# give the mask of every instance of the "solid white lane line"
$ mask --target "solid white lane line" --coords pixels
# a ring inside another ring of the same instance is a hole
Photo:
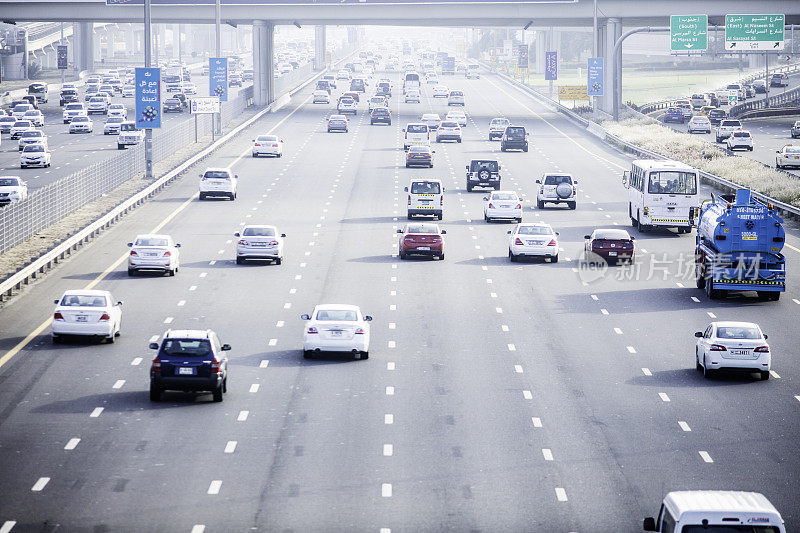
[[[600,310],[603,315],[609,315],[609,313],[607,309],[603,308]]]
[[[204,533],[205,529],[205,525],[199,524],[195,524],[192,528],[191,533]]]
[[[391,497],[392,495],[392,485],[388,483],[383,483],[381,487],[381,493],[382,497]]]
[[[211,495],[215,495],[219,494],[221,488],[222,482],[221,480],[213,480],[210,484],[208,490],[207,489],[207,494]]]
[[[542,423],[541,418],[537,417],[532,417],[532,422],[533,426],[537,428],[541,428],[542,427]]]
[[[13,521],[9,520],[4,522],[0,528],[0,533],[9,533],[13,528],[16,524],[16,521]]]
[[[163,323],[168,324],[172,323],[174,319],[173,317],[168,317],[166,318],[165,318]]]
[[[125,384],[126,380],[117,380],[112,387],[114,389],[119,389]]]
[[[543,456],[546,461],[553,461],[554,459],[551,449],[543,448],[542,451]]]
[[[142,362],[142,358],[141,357],[137,357],[133,359],[131,363],[132,366],[137,366]]]
[[[383,447],[383,455],[386,456],[392,456],[393,454],[393,445],[391,444],[384,444]]]
[[[532,394],[530,390],[523,390],[523,395],[525,399],[530,400],[532,399]]]
[[[395,363],[393,362],[387,362],[387,370],[391,371],[395,370]]]
[[[622,335],[623,333],[621,329],[615,327],[614,330],[615,333],[619,335]]]
[[[666,393],[662,392],[659,392],[658,394],[661,399],[665,402],[669,402],[671,401],[669,397]]]
[[[250,412],[247,410],[241,410],[238,415],[237,420],[238,421],[246,421]]]
[[[261,360],[259,366],[259,368],[267,368],[269,363],[269,360]]]
[[[642,368],[642,371],[645,376],[652,376],[652,372],[647,368]]]
[[[633,354],[637,353],[635,348],[632,346],[627,346],[627,349],[629,353]]]
[[[523,367],[520,365],[514,365],[515,373],[523,373]]]
[[[387,386],[385,389],[385,394],[388,395],[394,395],[394,387],[392,386]]]
[[[96,407],[89,416],[93,418],[96,418],[100,416],[104,409],[103,407]]]
[[[706,463],[712,463],[714,462],[710,455],[707,451],[701,451],[703,450],[699,451],[699,454]]]
[[[77,446],[81,440],[80,438],[71,438],[66,445],[65,444],[64,450],[74,450]]]
[[[36,482],[31,489],[31,491],[38,492],[44,489],[44,488],[48,483],[51,479],[48,477],[40,477]]]
[[[387,425],[393,424],[394,421],[393,414],[385,414],[384,417],[384,423]]]
[[[564,488],[563,488],[557,487],[559,488],[555,488],[555,490],[558,501],[563,502],[564,502],[568,501],[566,493]]]
[[[271,346],[275,346],[277,343],[277,339],[275,338],[273,338],[269,340],[268,345]]]
[[[683,431],[686,432],[691,432],[691,429],[688,424],[684,421],[678,421],[678,424]]]
[[[154,335],[150,338],[149,342],[151,343],[156,342],[159,340],[160,336],[158,335]]]
[[[251,384],[249,391],[250,393],[254,393],[258,392],[259,388],[260,388],[260,384]]]
[[[509,351],[516,351],[516,348],[514,344],[508,344],[507,347]]]
[[[229,454],[233,454],[237,446],[237,441],[228,441],[225,446],[224,453]]]

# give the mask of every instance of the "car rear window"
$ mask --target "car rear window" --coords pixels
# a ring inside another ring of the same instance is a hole
[[[258,142],[259,141],[268,142],[272,142],[277,141],[277,137],[276,136],[268,135],[262,135],[257,137]]]
[[[463,92],[459,91],[451,91],[450,94],[450,96],[463,96]]]
[[[168,240],[164,238],[149,237],[145,238],[140,238],[136,240],[135,245],[138,246],[159,246],[159,247],[168,245]]]
[[[351,310],[319,310],[316,316],[316,320],[321,321],[357,321],[357,315],[355,311]]]
[[[735,137],[740,138],[748,138],[750,137],[750,133],[748,132],[736,132],[732,135]]]
[[[21,120],[14,123],[14,127],[31,127],[32,125],[33,124],[29,121],[25,120]]]
[[[552,235],[553,231],[551,227],[545,226],[520,226],[517,234],[528,235]]]
[[[354,103],[354,101],[352,98],[346,97],[345,98],[341,98],[340,102],[341,104],[350,105]]]
[[[571,185],[572,180],[570,176],[549,175],[545,177],[544,184],[547,185],[558,185],[562,183],[566,183]]]
[[[243,231],[242,236],[263,236],[267,237],[271,236],[275,236],[275,230],[272,228],[257,228],[253,227],[251,228],[247,228]]]
[[[518,140],[523,139],[525,135],[525,131],[524,127],[508,127],[506,130],[506,134],[509,139],[514,140]]]
[[[424,146],[413,146],[409,148],[409,153],[429,153],[430,149]]]
[[[790,154],[796,154],[800,153],[800,147],[786,147],[784,150],[785,153]]]
[[[15,178],[0,178],[0,186],[18,186],[19,184],[19,180]]]
[[[491,172],[498,172],[498,165],[497,161],[492,161],[476,160],[472,161],[471,168],[472,172],[476,172],[483,168],[487,169]]]
[[[623,230],[613,229],[605,229],[603,230],[596,230],[594,233],[594,239],[620,240],[629,240],[630,236],[627,231]]]
[[[441,194],[441,185],[437,182],[413,182],[411,186],[410,192],[413,194]]]
[[[204,175],[205,178],[222,179],[230,179],[229,173],[225,171],[206,171]]]
[[[67,295],[62,298],[60,305],[68,307],[106,307],[106,296],[90,295]]]
[[[166,355],[193,357],[201,357],[211,355],[212,352],[210,342],[206,339],[166,339],[162,345],[161,352]]]
[[[494,193],[491,198],[494,200],[507,201],[511,201],[518,200],[517,194],[513,193]]]
[[[446,122],[442,122],[441,127],[444,128],[455,128],[459,127],[458,123],[454,122],[448,122],[450,121]]]
[[[437,235],[439,234],[439,230],[437,226],[428,224],[410,224],[406,226],[405,233],[408,234],[432,234]]]
[[[748,326],[738,326],[734,327],[730,326],[717,327],[717,338],[724,339],[760,339],[761,337],[760,331],[757,328]]]
[[[412,125],[408,125],[406,129],[407,133],[427,133],[428,129],[427,125],[426,125],[410,124]]]

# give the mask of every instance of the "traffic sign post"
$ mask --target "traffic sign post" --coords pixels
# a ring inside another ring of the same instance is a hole
[[[781,14],[773,15],[726,15],[725,22],[725,51],[779,51],[784,49],[784,35],[785,15]]]
[[[189,100],[189,109],[191,114],[194,115],[195,135],[195,143],[198,143],[198,115],[207,114],[213,115],[220,112],[220,101],[218,97],[196,97]],[[214,135],[214,129],[212,124],[212,140]]]
[[[68,67],[68,47],[65,45],[57,45],[57,70],[66,70]]]
[[[135,122],[137,127],[147,129],[161,127],[161,103],[160,80],[160,68],[135,68]]]
[[[604,79],[604,67],[603,58],[589,58],[587,68],[587,94],[590,96],[602,96],[604,93],[603,77]]]
[[[556,50],[551,52],[545,52],[545,80],[550,82],[549,85],[549,95],[552,99],[553,93],[553,81],[558,80],[557,73],[557,54]]]
[[[671,20],[670,29],[671,51],[707,50],[708,45],[707,34],[707,15],[671,15]]]

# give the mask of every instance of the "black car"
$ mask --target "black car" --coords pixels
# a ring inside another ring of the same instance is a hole
[[[727,118],[727,114],[726,111],[719,109],[713,109],[709,111],[708,116],[709,120],[712,124],[717,125],[723,120]]]
[[[370,124],[372,125],[380,123],[391,125],[391,114],[388,108],[384,107],[377,107],[372,110],[370,117]]]
[[[165,100],[163,104],[163,113],[172,112],[177,112],[179,113],[183,111],[183,106],[182,102],[178,99],[174,98],[170,98]]]
[[[223,402],[223,393],[227,392],[228,357],[224,353],[232,348],[227,344],[221,344],[216,334],[211,330],[167,330],[160,346],[156,341],[149,345],[151,349],[158,350],[150,369],[150,401],[160,401],[164,390],[177,390],[187,392],[212,392],[214,402]]]
[[[351,91],[364,93],[366,90],[365,84],[363,79],[355,78],[351,80],[349,91]]]
[[[60,94],[60,103],[59,105],[63,107],[66,103],[79,102],[79,96],[77,90],[73,89],[63,89]]]
[[[472,192],[473,188],[480,187],[492,188],[496,190],[500,189],[501,178],[500,173],[501,168],[499,163],[495,160],[472,160],[470,164],[466,166],[467,173],[466,176],[466,187],[468,192]]]
[[[504,152],[508,150],[521,150],[524,152],[528,152],[528,134],[523,126],[507,126],[501,139],[501,151]]]
[[[316,86],[316,90],[323,90],[327,91],[330,96],[332,88],[328,80],[318,80]]]

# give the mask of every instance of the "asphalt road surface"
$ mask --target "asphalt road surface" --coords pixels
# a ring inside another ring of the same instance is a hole
[[[788,291],[779,302],[763,302],[748,294],[710,302],[695,286],[690,267],[695,237],[667,231],[637,234],[637,266],[586,270],[579,261],[584,235],[599,227],[630,227],[621,175],[631,160],[498,78],[487,74],[478,80],[444,78],[444,83],[465,90],[469,121],[462,144],[437,144],[433,169],[405,169],[400,128],[425,112],[447,113],[446,103],[426,97],[420,104],[400,104],[396,82],[392,126],[369,126],[363,101],[348,134],[324,132],[331,105],[310,105],[306,91],[203,162],[209,166],[232,166],[241,179],[236,201],[197,201],[194,171],[108,230],[0,312],[0,526],[5,531],[392,531],[641,531],[641,518],[655,514],[666,491],[685,489],[735,489],[762,491],[782,513],[789,531],[800,527],[800,411],[796,327],[800,306],[800,233],[787,229]],[[148,401],[149,343],[169,328],[213,328],[232,347],[229,386],[224,403],[211,403],[211,396],[168,393],[160,404]],[[560,263],[510,263],[507,258],[507,223],[484,223],[482,193],[465,191],[464,164],[491,155],[502,161],[504,187],[526,194],[525,221],[548,220],[561,235]],[[774,372],[769,381],[738,375],[705,380],[695,369],[693,334],[714,319],[758,321],[770,338]],[[122,335],[113,345],[82,342],[53,345],[48,335],[53,302],[66,289],[90,287],[110,290],[123,305]],[[374,317],[369,360],[329,357],[304,361],[301,352],[302,314],[331,301],[356,304]],[[396,230],[405,223],[405,187],[411,177],[437,177],[445,182],[446,260],[398,260]],[[157,228],[182,242],[182,268],[175,277],[126,277],[126,241]],[[284,264],[234,264],[235,233],[244,223],[274,223],[287,234]],[[578,208],[535,209],[535,178],[551,170],[571,172],[579,182]],[[502,114],[531,131],[531,151],[499,154],[499,143],[486,141],[489,120]],[[286,141],[281,159],[251,159],[248,142],[255,133],[275,131]]]

